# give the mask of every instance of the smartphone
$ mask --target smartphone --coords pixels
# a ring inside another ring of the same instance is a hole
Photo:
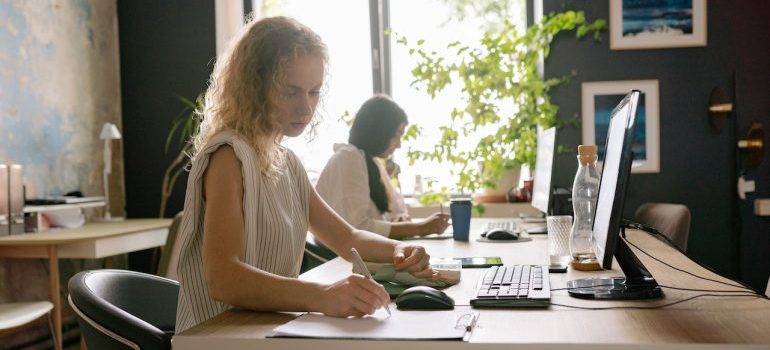
[[[465,258],[457,258],[455,259],[460,260],[463,268],[488,268],[494,266],[502,266],[503,264],[501,257],[467,257]]]
[[[553,265],[549,265],[549,273],[566,273],[567,271],[567,265],[551,264]]]

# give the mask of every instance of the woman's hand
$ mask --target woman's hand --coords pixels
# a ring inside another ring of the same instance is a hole
[[[372,280],[357,274],[354,274],[333,284],[324,287],[321,294],[320,303],[318,310],[323,313],[330,316],[345,317],[351,316],[360,317],[370,314],[374,314],[376,310],[391,302],[388,294],[382,286]]]
[[[448,226],[448,221],[451,215],[440,213],[435,213],[427,218],[417,223],[418,231],[418,235],[422,235],[433,234],[435,233],[440,234],[444,232]]]
[[[414,276],[420,278],[433,279],[437,277],[437,273],[429,265],[430,256],[423,247],[403,244],[398,244],[394,250],[394,266],[397,271],[405,271],[409,272]]]

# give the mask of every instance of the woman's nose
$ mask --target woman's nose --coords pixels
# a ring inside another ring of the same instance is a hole
[[[297,103],[297,112],[304,114],[308,114],[312,113],[313,107],[313,100],[310,96],[306,95],[303,94],[299,99]]]

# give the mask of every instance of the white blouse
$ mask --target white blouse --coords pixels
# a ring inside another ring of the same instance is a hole
[[[230,145],[241,163],[241,172],[243,180],[244,244],[244,262],[266,272],[287,277],[297,277],[300,269],[309,220],[309,191],[311,186],[304,168],[298,159],[290,150],[286,150],[285,170],[274,180],[262,174],[253,149],[245,140],[232,131],[225,131],[214,136],[195,157],[188,180],[183,215],[177,239],[181,246],[177,270],[180,283],[180,288],[176,321],[176,332],[180,332],[204,321],[232,307],[211,298],[205,280],[202,256],[203,226],[205,211],[205,203],[202,193],[203,176],[211,154],[222,145]]]
[[[392,186],[388,175],[383,166],[377,162],[389,197],[389,207],[390,213],[380,213],[370,195],[368,175],[364,151],[350,144],[334,144],[335,153],[327,163],[320,176],[316,185],[316,189],[321,197],[342,217],[355,228],[370,231],[385,236],[390,235],[391,225],[391,219],[400,216],[406,216],[407,213],[403,198]]]

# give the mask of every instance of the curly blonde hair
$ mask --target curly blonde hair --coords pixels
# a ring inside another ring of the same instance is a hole
[[[295,58],[313,54],[320,54],[327,61],[326,46],[315,32],[293,19],[285,17],[273,17],[250,22],[245,25],[221,57],[217,60],[205,96],[203,119],[198,133],[193,140],[193,156],[197,154],[214,135],[225,130],[233,130],[246,139],[253,147],[262,173],[266,175],[273,175],[281,172],[284,167],[284,151],[279,143],[282,136],[280,126],[274,114],[285,79],[287,64]]]

